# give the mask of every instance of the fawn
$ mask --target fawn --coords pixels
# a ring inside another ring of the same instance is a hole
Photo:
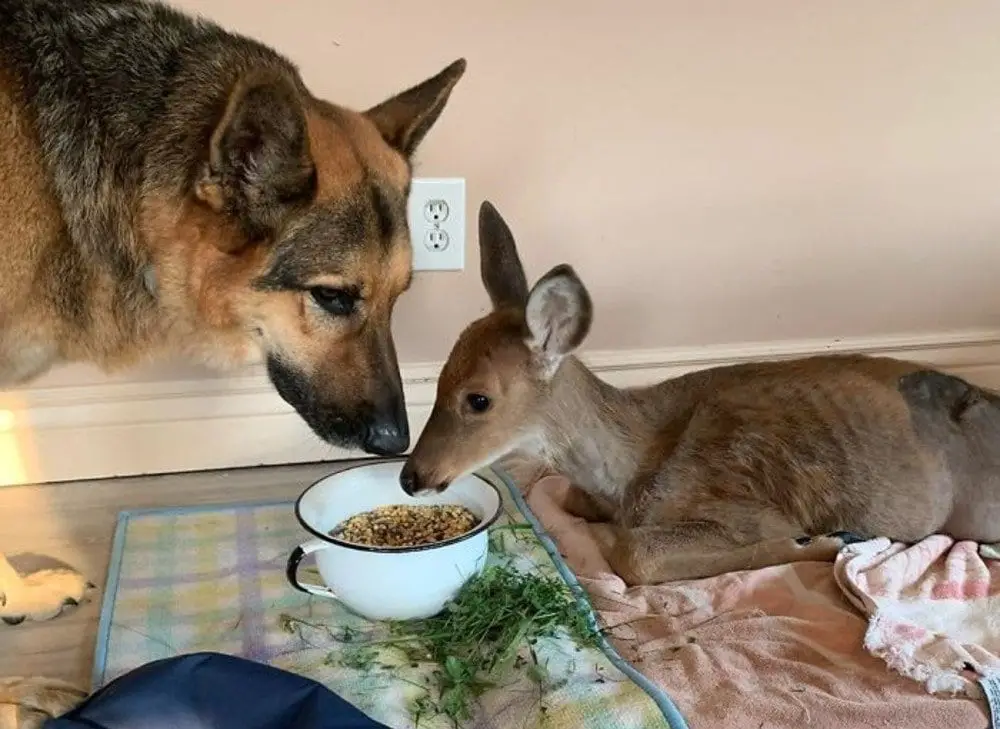
[[[529,290],[511,231],[493,205],[484,201],[479,212],[480,271],[494,311],[465,328],[443,368],[432,413],[402,471],[399,482],[408,494],[443,490],[454,479],[516,450],[538,456],[579,487],[567,507],[592,523],[610,566],[630,585],[696,578],[802,560],[832,561],[845,543],[881,535],[909,543],[936,532],[983,543],[1000,541],[1000,395],[918,364],[884,357],[836,355],[722,366],[687,374],[647,387],[620,390],[596,377],[573,354],[588,334],[592,319],[592,300],[571,265],[556,265]]]

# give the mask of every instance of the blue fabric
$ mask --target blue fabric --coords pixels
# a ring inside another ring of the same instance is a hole
[[[149,663],[122,676],[96,692],[74,710],[45,724],[44,729],[238,729],[388,729],[315,681],[267,665],[216,653],[196,653]]]

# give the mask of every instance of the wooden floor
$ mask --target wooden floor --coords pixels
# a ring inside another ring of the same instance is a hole
[[[292,501],[315,479],[352,464],[345,462],[323,464],[172,475],[48,485],[0,488],[0,549],[6,554],[31,553],[44,554],[71,564],[103,590],[117,516],[124,509],[287,499]],[[102,591],[94,599],[51,621],[10,626],[0,624],[0,675],[44,676],[73,681],[88,690]]]

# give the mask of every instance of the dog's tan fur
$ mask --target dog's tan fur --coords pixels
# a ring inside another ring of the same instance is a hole
[[[86,692],[71,684],[57,680],[19,677],[0,678],[0,729],[40,729],[51,719],[57,718],[79,705],[87,696]]]
[[[263,361],[275,387],[324,441],[377,453],[400,453],[410,445],[404,399],[391,328],[392,308],[411,282],[411,246],[406,214],[414,153],[443,110],[465,69],[464,60],[362,112],[314,97],[292,63],[268,47],[157,3],[140,0],[0,0],[0,251],[0,388],[29,383],[56,365],[79,361],[111,372],[168,356],[222,368]],[[10,624],[50,617],[88,592],[85,578],[68,570],[20,576],[0,554],[0,619]]]
[[[201,185],[195,190],[154,190],[142,198],[136,214],[135,244],[148,254],[157,285],[158,307],[142,311],[140,323],[132,320],[136,312],[115,309],[113,294],[124,282],[105,276],[88,293],[87,302],[92,326],[84,331],[67,322],[54,302],[63,288],[47,264],[59,248],[70,244],[41,159],[38,140],[32,132],[30,112],[18,98],[16,85],[0,70],[0,216],[8,264],[0,268],[0,288],[6,300],[0,306],[0,386],[28,382],[58,363],[86,361],[111,372],[166,355],[181,354],[197,362],[226,367],[258,361],[262,352],[251,325],[263,322],[265,336],[275,338],[309,370],[318,371],[328,354],[351,348],[353,333],[312,319],[299,292],[254,292],[250,283],[264,272],[268,252],[265,246],[248,246],[237,221],[220,214],[219,189]],[[375,169],[404,200],[411,173],[405,157],[386,143],[372,117],[313,98],[305,101],[311,155],[317,171],[315,206],[338,200],[362,182],[368,170]],[[411,253],[407,231],[400,227],[397,239],[383,251],[372,245],[359,252],[352,264],[351,282],[369,293],[373,316],[386,320],[396,299],[410,285]],[[444,78],[429,105],[442,103],[465,67],[457,67]],[[371,370],[361,363],[340,373],[363,380]],[[316,278],[316,283],[336,285],[344,281],[340,275]]]
[[[631,585],[686,579],[804,559],[832,560],[847,539],[882,536],[909,542],[937,532],[983,543],[1000,541],[1000,396],[915,363],[888,358],[843,355],[705,369],[646,388],[619,390],[600,380],[572,355],[590,330],[592,302],[570,266],[556,266],[529,291],[510,230],[489,203],[479,212],[483,278],[495,310],[463,331],[442,372],[433,412],[400,477],[406,491],[441,490],[460,475],[516,450],[537,455],[580,488],[570,505],[579,515],[606,522],[594,525],[612,567]],[[471,398],[488,396],[488,408],[478,412]]]
[[[17,100],[11,78],[0,69],[0,179],[6,184],[0,185],[0,225],[10,239],[18,242],[18,254],[9,256],[5,266],[0,269],[0,289],[7,301],[0,319],[0,383],[16,383],[25,381],[46,370],[57,354],[58,324],[47,312],[41,292],[33,285],[37,272],[45,267],[45,241],[57,240],[62,232],[58,207],[44,182],[45,176],[37,141],[32,133],[29,115]],[[16,352],[16,357],[5,353]]]

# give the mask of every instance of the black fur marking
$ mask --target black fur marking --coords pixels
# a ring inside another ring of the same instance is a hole
[[[12,626],[18,625],[24,622],[27,616],[18,616],[16,617],[3,617],[2,620],[5,624]]]
[[[367,434],[367,428],[360,420],[353,418],[329,405],[318,402],[315,398],[313,389],[305,376],[276,356],[270,355],[267,359],[267,370],[269,378],[276,390],[283,400],[293,407],[315,434],[325,442],[347,448],[356,448],[361,446]]]
[[[372,193],[372,205],[376,216],[378,235],[381,241],[387,246],[391,245],[396,227],[396,222],[392,207],[388,199],[382,191],[376,184],[371,187]]]
[[[349,268],[350,254],[366,245],[366,210],[359,207],[355,199],[351,198],[348,202],[338,205],[316,206],[293,223],[291,232],[277,243],[269,270],[254,283],[255,287],[262,290],[284,290],[305,288],[312,280],[321,275],[335,275],[343,273]]]
[[[801,536],[797,538],[796,537],[795,541],[798,545],[803,546],[810,544],[813,540],[813,538],[809,536]]]

